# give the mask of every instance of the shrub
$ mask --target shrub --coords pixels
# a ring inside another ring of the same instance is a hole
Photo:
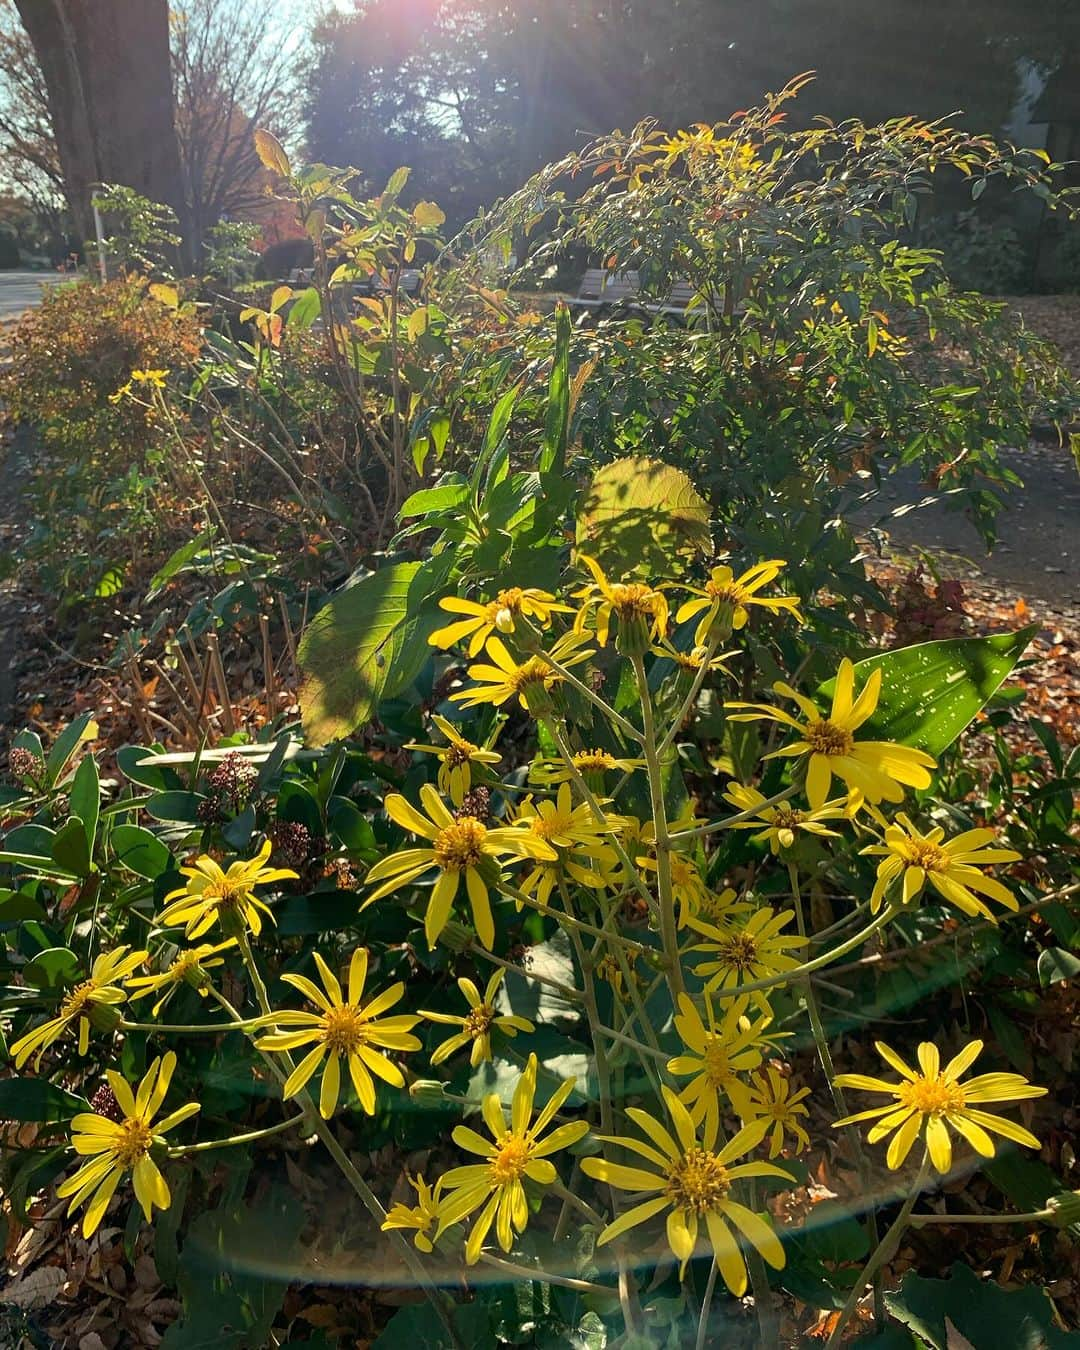
[[[992,295],[1014,294],[1023,287],[1031,272],[1030,249],[1024,246],[1016,229],[1005,222],[987,222],[971,209],[948,216],[935,216],[921,229],[921,242],[925,247],[940,250],[946,272],[956,287]]]

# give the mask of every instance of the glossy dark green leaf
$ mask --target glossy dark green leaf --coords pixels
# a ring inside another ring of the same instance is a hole
[[[948,639],[901,648],[868,658],[855,664],[857,691],[874,670],[882,670],[881,694],[877,709],[860,731],[861,738],[889,740],[915,746],[936,757],[941,754],[975,717],[1011,672],[1038,629],[1036,624],[1014,633],[977,638]],[[818,688],[819,702],[825,711],[835,688],[834,678]]]
[[[100,808],[100,785],[97,765],[93,757],[88,754],[81,761],[76,771],[70,788],[69,805],[72,816],[77,816],[83,821],[89,849],[92,856],[96,837]]]
[[[74,1115],[89,1110],[89,1103],[83,1098],[66,1091],[45,1079],[32,1078],[9,1078],[0,1080],[0,1120],[54,1124],[69,1121]]]
[[[80,961],[76,953],[65,947],[53,947],[40,952],[22,968],[22,975],[25,982],[41,990],[55,990],[73,982],[78,976],[81,968]]]
[[[85,824],[79,816],[73,814],[59,829],[53,841],[52,849],[53,859],[59,866],[72,872],[79,877],[87,877],[91,869],[91,858],[90,843]]]
[[[1055,947],[1041,951],[1037,963],[1037,969],[1041,985],[1045,987],[1056,982],[1068,982],[1076,979],[1080,972],[1080,959],[1061,948]]]
[[[165,844],[147,829],[136,825],[124,824],[114,827],[110,837],[113,852],[118,862],[141,877],[153,880],[173,867],[172,856]]]

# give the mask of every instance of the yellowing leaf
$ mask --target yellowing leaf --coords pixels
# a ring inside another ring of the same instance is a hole
[[[270,314],[276,313],[286,301],[290,299],[293,293],[292,288],[287,285],[281,285],[276,288],[272,295],[270,305]]]
[[[263,165],[272,171],[284,177],[291,176],[291,166],[288,156],[278,139],[270,132],[263,129],[257,129],[254,133],[254,140],[256,151]]]
[[[162,283],[154,283],[149,288],[150,295],[160,303],[168,308],[176,310],[179,303],[179,295],[176,287]]]
[[[427,306],[422,306],[410,313],[407,323],[407,333],[410,340],[415,340],[427,330],[429,317]]]
[[[424,229],[429,228],[436,228],[444,223],[446,219],[445,213],[436,203],[427,201],[420,201],[413,210],[413,218],[417,226]]]
[[[710,509],[684,472],[657,460],[633,457],[617,460],[597,470],[579,508],[576,535],[577,548],[599,560],[601,566],[615,578],[639,572],[656,576],[680,570],[678,559],[695,554],[711,554]]]

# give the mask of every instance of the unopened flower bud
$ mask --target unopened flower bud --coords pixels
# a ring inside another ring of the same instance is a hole
[[[445,1099],[445,1092],[444,1085],[436,1080],[419,1079],[409,1085],[409,1095],[418,1105],[431,1107],[442,1105]]]
[[[1080,1191],[1071,1191],[1056,1195],[1047,1200],[1045,1208],[1053,1215],[1051,1221],[1058,1227],[1064,1228],[1076,1223],[1080,1223]]]
[[[103,1032],[113,1031],[123,1019],[120,1009],[116,1005],[100,1003],[92,1003],[87,1011],[87,1019],[96,1030]]]

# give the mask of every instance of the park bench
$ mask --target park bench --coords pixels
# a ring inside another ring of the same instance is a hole
[[[596,268],[585,271],[576,296],[567,301],[573,307],[597,309],[620,303],[653,314],[667,314],[684,315],[696,292],[689,280],[676,282],[666,296],[659,302],[641,298],[640,273],[634,269],[617,272]]]

